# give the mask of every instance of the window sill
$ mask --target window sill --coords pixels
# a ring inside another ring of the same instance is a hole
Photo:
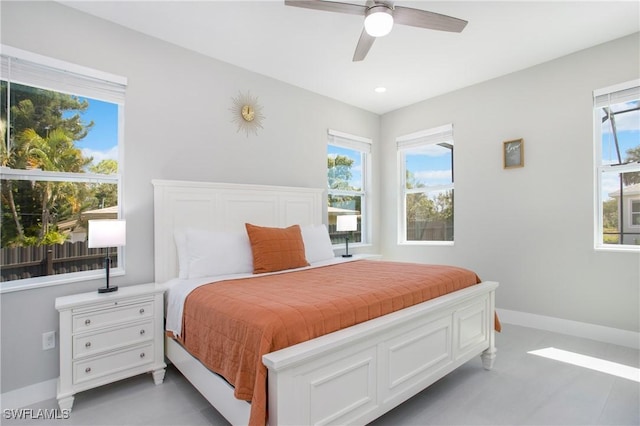
[[[350,242],[349,245],[349,249],[354,248],[368,247],[372,247],[372,244],[368,243],[354,243]],[[332,247],[334,251],[336,250],[340,250],[345,248],[345,243],[340,243],[342,244],[333,244]]]
[[[622,252],[633,253],[637,254],[640,253],[640,245],[626,245],[628,246],[620,245],[599,245],[595,247],[595,252]]]
[[[78,282],[96,280],[100,279],[105,281],[105,272],[103,268],[91,271],[72,273],[47,277],[38,277],[19,280],[7,281],[0,283],[0,294],[41,288]],[[125,276],[125,271],[120,268],[115,268],[110,270],[110,277],[121,276]]]
[[[398,242],[399,247],[400,246],[454,246],[454,241],[404,241],[402,242]]]

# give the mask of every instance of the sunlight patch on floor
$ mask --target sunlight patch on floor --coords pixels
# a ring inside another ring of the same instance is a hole
[[[617,363],[560,349],[551,347],[543,349],[527,352],[530,354],[539,356],[559,361],[590,369],[619,377],[637,382],[640,382],[640,369]]]

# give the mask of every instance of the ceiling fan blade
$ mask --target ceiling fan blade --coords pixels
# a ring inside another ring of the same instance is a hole
[[[454,32],[460,32],[464,29],[468,22],[464,20],[428,11],[400,6],[396,6],[393,11],[394,22],[400,24],[436,30]]]
[[[298,7],[319,10],[351,14],[364,16],[367,9],[367,7],[361,5],[329,1],[319,0],[285,0],[285,5]]]
[[[353,62],[362,61],[366,56],[375,40],[375,37],[369,35],[363,27],[362,32],[355,50],[353,58]]]

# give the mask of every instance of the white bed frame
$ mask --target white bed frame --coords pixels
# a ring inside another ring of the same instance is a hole
[[[266,355],[262,359],[268,370],[268,393],[269,425],[343,424],[365,424],[387,412],[472,358],[481,354],[485,369],[491,369],[496,353],[494,334],[494,295],[498,282],[483,283]],[[321,224],[324,216],[325,190],[317,189],[253,185],[154,180],[155,248],[155,281],[160,284],[177,276],[178,269],[173,230],[189,226],[211,230],[243,230],[245,222],[266,226],[288,226],[294,224]],[[244,425],[248,424],[250,405],[233,397],[233,389],[223,378],[211,372],[173,340],[166,338],[166,356],[231,424]]]

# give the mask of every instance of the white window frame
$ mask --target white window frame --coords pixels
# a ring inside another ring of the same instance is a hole
[[[602,165],[602,136],[599,110],[604,106],[623,102],[640,98],[640,78],[593,91],[593,128],[594,150],[594,224],[593,237],[595,250],[626,252],[640,252],[640,245],[606,244],[602,242],[603,224],[602,206],[605,199],[602,186],[602,176],[606,173],[640,172],[640,163],[633,163],[621,165]],[[620,226],[624,228],[624,222],[620,221]]]
[[[372,220],[371,215],[371,202],[370,189],[372,186],[372,180],[371,165],[372,139],[350,134],[331,129],[328,129],[328,145],[336,146],[359,151],[362,153],[362,183],[363,187],[361,191],[349,191],[328,189],[327,196],[332,195],[357,196],[361,196],[361,242],[350,242],[350,247],[361,247],[371,245]],[[333,248],[341,248],[344,244],[333,244]]]
[[[453,131],[453,124],[447,124],[441,126],[412,133],[396,138],[397,152],[397,163],[399,174],[398,220],[397,224],[398,242],[399,245],[418,245],[441,246],[453,246],[455,241],[455,233],[453,241],[420,240],[407,240],[406,203],[407,195],[415,193],[423,193],[427,194],[431,192],[442,190],[454,189],[454,178],[450,185],[429,186],[424,188],[420,188],[406,189],[406,180],[405,153],[413,148],[415,148],[447,142],[454,146]],[[454,222],[456,217],[454,203]],[[455,168],[453,172],[455,175]]]
[[[114,175],[106,175],[87,173],[54,172],[50,171],[12,169],[5,167],[0,167],[0,178],[17,180],[59,181],[118,184],[118,218],[123,218],[123,186],[124,164],[123,158],[124,146],[124,102],[127,79],[123,77],[4,45],[0,45],[1,53],[0,64],[2,79],[15,83],[110,102],[118,105],[118,173]],[[96,279],[105,279],[105,269],[86,271],[8,281],[0,283],[0,293],[18,291]],[[123,247],[118,247],[118,266],[110,271],[111,276],[125,275],[125,257]]]

